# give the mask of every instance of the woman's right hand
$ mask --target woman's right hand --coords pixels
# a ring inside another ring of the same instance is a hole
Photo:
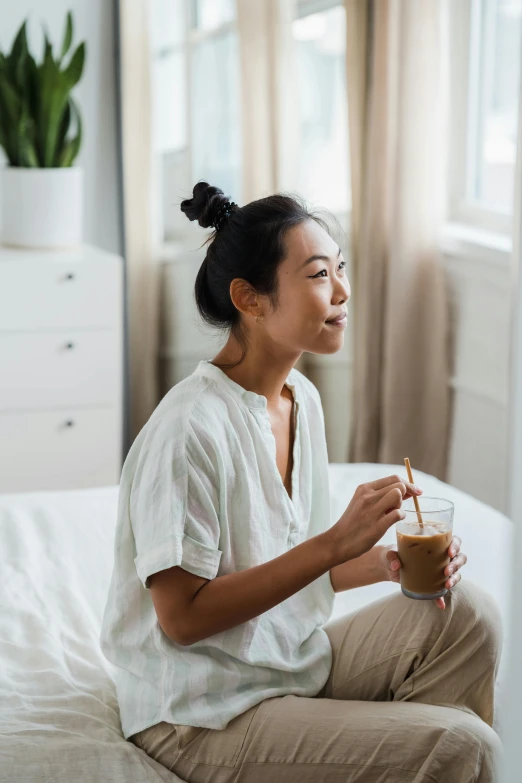
[[[359,485],[351,501],[339,521],[328,530],[334,547],[335,557],[338,563],[356,558],[368,551],[379,541],[391,525],[404,518],[405,514],[401,509],[402,501],[413,496],[422,494],[423,490],[398,475],[394,475]]]

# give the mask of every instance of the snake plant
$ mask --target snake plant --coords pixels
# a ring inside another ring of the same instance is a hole
[[[67,16],[60,55],[55,59],[52,46],[45,31],[43,61],[38,65],[29,51],[27,40],[27,19],[23,23],[14,40],[10,54],[6,55],[0,51],[0,144],[4,149],[10,166],[32,168],[71,167],[80,149],[82,138],[82,123],[79,107],[70,93],[82,76],[86,52],[85,41],[80,44],[64,64],[72,43],[73,33],[73,19],[70,11]]]

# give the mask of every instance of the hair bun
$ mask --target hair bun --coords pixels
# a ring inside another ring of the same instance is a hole
[[[187,217],[191,221],[197,220],[200,226],[204,228],[212,227],[220,209],[230,201],[220,188],[210,185],[207,182],[201,181],[194,186],[192,198],[182,201],[180,206],[181,210]]]

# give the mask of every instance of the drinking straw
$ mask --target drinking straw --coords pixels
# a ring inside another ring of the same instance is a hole
[[[413,494],[413,498],[418,519],[421,529],[423,526],[423,521],[419,505],[417,496]],[[405,458],[404,460],[410,483],[414,484],[414,481],[409,459],[410,458]]]

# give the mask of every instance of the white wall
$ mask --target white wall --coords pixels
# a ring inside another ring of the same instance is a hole
[[[82,79],[75,91],[82,113],[84,129],[83,145],[76,162],[84,168],[84,237],[86,242],[97,245],[109,251],[120,253],[116,132],[114,24],[112,0],[0,0],[0,46],[3,51],[10,50],[13,39],[24,18],[29,17],[29,45],[37,60],[41,59],[43,48],[42,21],[46,24],[56,52],[61,45],[67,10],[73,10],[75,29],[73,45],[85,39],[87,47],[86,65]],[[0,192],[0,197],[5,199],[5,194]]]

